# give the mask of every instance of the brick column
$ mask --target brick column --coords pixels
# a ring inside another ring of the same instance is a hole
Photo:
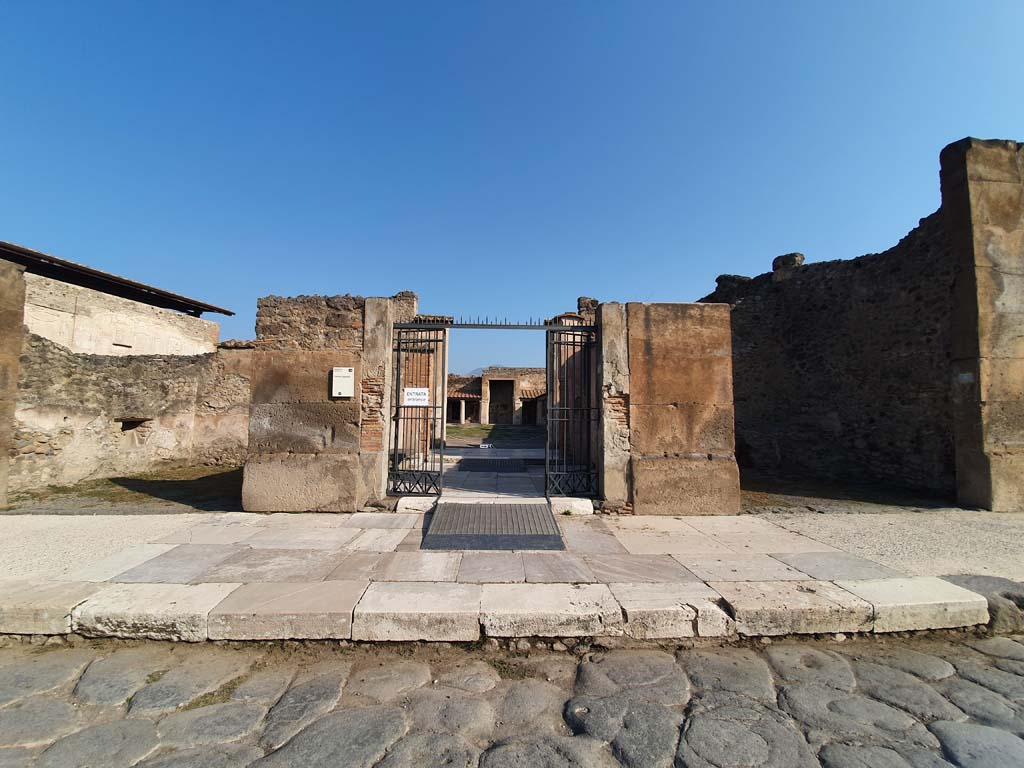
[[[990,141],[967,138],[947,146],[941,154],[942,210],[947,239],[958,263],[953,315],[953,387],[955,452],[958,496],[960,503],[1000,511],[1024,510],[1024,145],[1010,141]]]

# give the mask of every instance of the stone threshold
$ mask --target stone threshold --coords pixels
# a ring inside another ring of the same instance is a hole
[[[483,583],[376,581],[359,580],[276,583],[129,583],[22,580],[0,581],[0,634],[60,636],[73,633],[89,637],[172,640],[194,642],[213,640],[313,640],[474,642],[484,638],[535,638],[614,637],[637,641],[703,638],[751,638],[801,634],[878,633],[971,627],[989,622],[986,597],[932,576],[846,580],[578,583]]]

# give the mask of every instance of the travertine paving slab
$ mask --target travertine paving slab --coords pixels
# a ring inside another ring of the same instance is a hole
[[[326,576],[326,580],[341,580],[358,581],[371,580],[384,554],[371,552],[347,552],[337,567]]]
[[[307,582],[324,580],[328,574],[335,570],[345,558],[346,553],[336,550],[264,549],[245,549],[206,571],[198,581],[250,583],[255,582]]]
[[[73,631],[89,636],[137,638],[168,640],[202,641],[208,639],[208,613],[240,584],[205,583],[197,585],[165,584],[113,584],[103,588],[74,610],[72,623]]]
[[[61,581],[19,580],[15,581],[0,581],[0,633],[43,634],[53,635],[70,633],[72,610],[100,588],[99,584]]]
[[[144,563],[115,576],[110,581],[129,583],[152,583],[185,584],[198,580],[212,567],[242,550],[242,545],[194,544],[182,544]]]
[[[274,513],[269,515],[264,515],[260,525],[282,525],[292,528],[298,527],[329,528],[346,526],[350,524],[351,514],[339,513]]]
[[[348,518],[345,525],[364,529],[410,529],[422,526],[423,515],[418,513],[388,513],[355,513]]]
[[[724,516],[708,515],[706,516],[689,516],[685,518],[686,523],[697,531],[710,535],[730,534],[735,535],[770,535],[789,532],[783,528],[765,519],[749,515],[728,515]]]
[[[715,534],[711,537],[718,543],[730,550],[739,554],[754,553],[768,554],[804,552],[837,552],[835,548],[798,534],[789,533],[780,530],[776,533],[762,534],[731,533]]]
[[[462,553],[440,552],[394,552],[383,555],[374,573],[373,581],[422,582],[455,582]]]
[[[532,583],[590,583],[596,581],[594,574],[582,557],[564,552],[524,552],[523,559],[526,581]]]
[[[141,544],[132,546],[85,566],[55,577],[56,580],[87,582],[104,582],[147,562],[175,548],[175,544]]]
[[[342,527],[332,528],[309,528],[287,529],[281,526],[264,529],[245,540],[245,545],[252,548],[273,549],[319,549],[330,550],[339,549],[357,536],[361,531],[355,528]]]
[[[739,634],[751,636],[814,633],[831,633],[867,631],[871,629],[873,610],[870,604],[829,582],[813,581],[781,581],[763,582],[711,581],[708,586],[720,593],[730,606]]]
[[[568,519],[560,516],[557,520],[568,550],[578,554],[626,554],[627,550],[602,521],[595,519],[590,520]]]
[[[642,517],[640,525],[622,518],[609,525],[612,532],[630,554],[694,554],[729,553],[733,551],[727,546],[681,522],[671,518],[662,523]]]
[[[752,553],[746,554],[700,555],[673,555],[675,559],[703,580],[708,581],[766,581],[809,580],[807,575],[766,554]]]
[[[910,577],[879,579],[838,581],[839,586],[871,604],[874,610],[873,630],[880,632],[957,627],[988,623],[988,611],[985,597],[936,577]]]
[[[625,612],[624,634],[637,639],[667,639],[697,636],[704,637],[720,637],[736,634],[732,620],[718,604],[722,596],[701,582],[683,583],[646,583],[611,583],[608,587]]]
[[[516,552],[478,552],[468,551],[463,554],[458,572],[457,581],[464,583],[521,583],[525,581],[525,570],[522,555]]]
[[[393,552],[402,542],[408,533],[409,528],[383,529],[373,529],[363,530],[361,534],[346,544],[346,548],[355,551],[382,552]]]
[[[159,539],[154,543],[175,544],[231,544],[243,541],[258,533],[265,528],[249,525],[232,525],[200,524],[195,526],[178,531]]]
[[[448,641],[475,641],[480,637],[480,608],[481,586],[468,584],[412,582],[378,582],[370,585],[355,607],[351,637],[356,640],[399,641],[427,640]]]
[[[210,640],[329,639],[347,639],[351,637],[352,611],[368,585],[368,581],[327,581],[307,583],[263,583],[242,585],[211,610],[208,620]]]
[[[859,580],[900,577],[904,574],[867,559],[845,552],[838,551],[834,552],[815,552],[781,553],[774,555],[777,559],[807,574],[815,579],[832,581],[845,580]]]
[[[696,582],[700,580],[690,571],[668,555],[605,554],[584,556],[597,581],[602,583],[665,582]]]
[[[622,613],[618,603],[606,585],[600,584],[482,584],[481,619],[486,635],[497,637],[555,636],[560,637],[587,636],[606,636],[622,634]]]

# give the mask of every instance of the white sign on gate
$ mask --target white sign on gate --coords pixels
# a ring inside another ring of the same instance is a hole
[[[429,388],[404,387],[403,392],[403,405],[408,406],[430,406]]]

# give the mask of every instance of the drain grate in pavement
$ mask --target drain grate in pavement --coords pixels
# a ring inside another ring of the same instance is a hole
[[[465,458],[458,461],[455,465],[456,471],[469,472],[501,472],[505,473],[518,472],[526,472],[526,463],[520,459],[493,459]]]
[[[513,550],[524,549],[561,550],[565,548],[556,522],[548,504],[465,504],[439,503],[434,511],[427,531],[422,540],[421,550],[449,550],[462,549],[485,550]]]

